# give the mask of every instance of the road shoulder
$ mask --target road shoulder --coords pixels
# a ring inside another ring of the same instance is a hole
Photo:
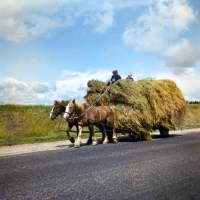
[[[64,140],[66,141],[61,141],[44,143],[26,144],[21,145],[17,145],[0,147],[0,157],[2,156],[15,155],[28,153],[45,151],[63,149],[65,149],[70,147],[71,143],[69,140]],[[183,135],[192,132],[200,131],[200,128],[196,129],[186,129],[182,130],[170,131],[170,134],[176,134]],[[82,143],[86,143],[87,139],[82,139]],[[154,134],[159,134],[159,132],[154,132],[156,133],[151,133]]]

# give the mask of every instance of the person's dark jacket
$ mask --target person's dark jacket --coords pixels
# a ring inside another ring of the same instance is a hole
[[[111,79],[109,80],[112,81],[112,84],[118,80],[121,79],[121,76],[117,74],[118,75],[112,75]]]

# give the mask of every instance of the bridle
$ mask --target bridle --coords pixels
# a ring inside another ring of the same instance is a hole
[[[69,104],[70,109],[74,109],[72,111],[68,112],[67,113],[65,108],[65,113],[66,113],[70,116],[74,118],[80,118],[81,114],[79,114],[77,106],[73,104],[73,105],[69,103],[68,106]]]
[[[87,114],[87,113],[92,107],[95,108],[95,112],[96,110],[95,114],[93,114],[94,117],[99,110],[97,109],[99,108],[97,108],[92,105],[88,108],[82,113],[81,114],[78,110],[78,106],[77,108],[76,103],[75,105],[73,104],[74,105],[70,107],[73,107],[73,111],[71,112],[64,112],[69,114],[67,115],[73,116],[74,119],[85,119],[84,115]],[[90,119],[92,117],[90,116],[91,117],[86,117],[86,119]]]
[[[53,109],[52,108],[53,112],[52,110],[50,113],[56,116],[58,116],[59,115],[57,111],[55,114],[54,108],[55,108],[55,104]]]
[[[57,117],[58,115],[62,115],[63,112],[58,113],[60,112],[58,111],[54,112],[56,111],[53,111],[49,112]],[[61,110],[63,106],[59,105],[60,108],[61,106]],[[55,104],[54,107],[55,109]],[[54,109],[53,108],[53,110],[54,110]]]

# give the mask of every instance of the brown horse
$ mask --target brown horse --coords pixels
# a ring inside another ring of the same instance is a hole
[[[66,106],[67,106],[69,101],[66,101],[62,100],[61,102],[57,101],[55,101],[54,105],[50,113],[50,119],[54,120],[58,115],[61,115],[63,117],[64,112],[65,114]],[[68,137],[69,141],[70,140],[72,144],[73,142],[74,144],[75,140],[70,134],[70,131],[73,126],[76,126],[77,132],[77,137],[79,132],[81,128],[80,126],[79,128],[78,122],[76,118],[69,118],[67,119],[68,125],[68,129],[67,127],[66,133]],[[89,144],[96,145],[98,142],[95,136],[94,135],[94,129],[93,125],[89,125],[91,126],[88,126],[90,134],[89,138],[87,142],[87,144]]]
[[[108,143],[109,142],[107,133],[105,127],[105,126],[109,126],[112,127],[113,132],[112,137],[114,142],[117,143],[118,139],[117,140],[116,129],[119,125],[118,118],[116,111],[111,107],[107,106],[100,106],[96,107],[87,103],[79,101],[71,100],[70,99],[67,106],[64,114],[63,117],[67,119],[77,119],[78,125],[82,128],[79,131],[78,135],[77,140],[75,143],[75,147],[80,147],[81,143],[81,139],[82,129],[83,126],[87,126],[94,125],[98,127],[103,124],[103,130],[105,137],[103,143],[104,144]]]

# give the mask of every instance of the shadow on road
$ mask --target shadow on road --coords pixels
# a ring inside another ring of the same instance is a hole
[[[162,137],[161,135],[151,135],[152,139],[164,139],[173,137],[182,136],[181,134],[170,134],[170,135],[166,137]]]
[[[180,134],[170,134],[170,135],[166,137],[162,137],[161,135],[156,134],[152,134],[151,136],[153,140],[160,139],[164,139],[171,138],[179,136],[183,136]],[[130,136],[119,136],[118,138],[118,142],[134,142],[128,137]],[[143,141],[142,139],[141,141]]]
[[[170,134],[170,135],[166,137],[162,137],[161,135],[156,134],[152,134],[151,136],[153,140],[162,139],[172,138],[174,137],[183,136],[180,134]],[[128,135],[121,135],[119,136],[118,137],[118,142],[135,142],[131,140]],[[71,147],[72,147],[75,145],[71,143],[69,144],[63,145],[59,145],[55,146],[58,148]],[[102,138],[98,138],[98,144],[102,144],[103,143]],[[86,144],[86,142],[83,142],[81,146],[87,146],[92,144]],[[113,141],[110,141],[110,143],[113,143]]]

